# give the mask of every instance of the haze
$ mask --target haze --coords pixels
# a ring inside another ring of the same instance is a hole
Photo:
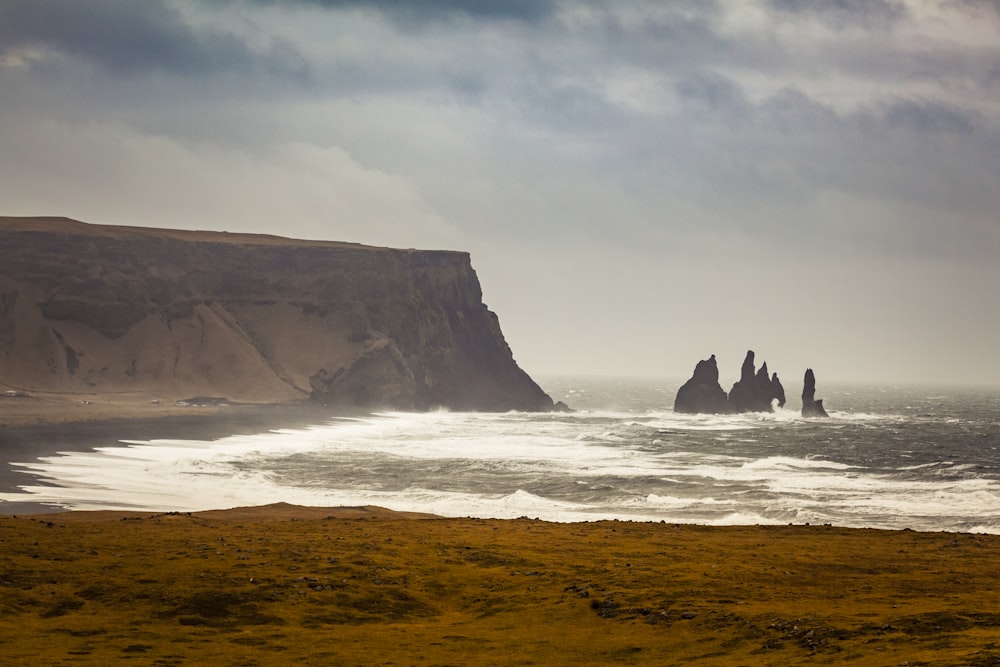
[[[999,383],[1000,186],[1000,5],[994,0],[803,0],[628,2],[517,0],[288,0],[0,0],[0,215],[63,215],[94,223],[256,232],[382,245],[467,250],[518,361],[529,373],[683,376],[714,352],[728,388],[748,347],[780,374],[792,396],[807,365],[824,380]]]

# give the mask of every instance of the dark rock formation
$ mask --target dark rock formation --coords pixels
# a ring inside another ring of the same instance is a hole
[[[754,352],[749,349],[742,366],[740,380],[735,383],[728,396],[718,383],[719,375],[716,359],[714,354],[707,360],[699,361],[692,377],[678,390],[675,400],[674,411],[682,413],[712,413],[717,414],[747,412],[773,412],[772,400],[777,399],[779,407],[783,407],[786,401],[785,392],[777,374],[769,375],[766,362],[755,372]]]
[[[719,383],[719,371],[714,353],[709,359],[699,361],[695,368],[693,376],[678,390],[674,405],[674,411],[681,413],[729,413],[730,409],[727,396]]]
[[[785,391],[778,377],[778,375],[775,371],[772,376],[771,384],[771,388],[773,395],[778,401],[778,407],[783,408],[786,402]]]
[[[741,368],[740,379],[734,384],[729,393],[731,411],[738,412],[758,411],[757,401],[758,388],[757,377],[755,371],[754,353],[752,350],[747,352]]]
[[[773,412],[772,400],[778,399],[780,407],[784,405],[785,399],[784,390],[779,381],[776,374],[773,378],[769,375],[766,362],[755,373],[754,354],[753,350],[748,350],[741,369],[741,378],[733,386],[729,394],[729,406],[731,412]]]
[[[552,410],[553,402],[515,362],[495,316],[482,302],[481,288],[467,253],[378,248],[346,243],[294,240],[270,236],[91,225],[63,218],[0,218],[0,381],[9,386],[52,393],[117,393],[166,399],[192,395],[225,396],[240,402],[280,402],[310,397],[330,405],[424,409],[442,406],[459,410]]]
[[[829,417],[824,408],[822,399],[815,399],[815,377],[812,368],[805,371],[802,396],[802,417]]]

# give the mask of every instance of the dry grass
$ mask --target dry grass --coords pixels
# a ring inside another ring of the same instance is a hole
[[[177,515],[82,513],[0,519],[0,662],[7,664],[82,665],[243,665],[692,664],[739,665],[838,664],[869,665],[1000,665],[1000,613],[996,575],[1000,559],[1000,537],[811,527],[750,527],[716,528],[618,522],[575,524],[404,516],[367,507],[338,510],[278,506],[254,510]]]
[[[174,239],[196,242],[234,244],[327,247],[378,250],[382,248],[346,242],[294,239],[265,234],[157,228],[133,226],[90,224],[64,217],[44,216],[34,217],[0,216],[0,231],[15,232],[19,231],[42,232],[117,238],[141,236]]]

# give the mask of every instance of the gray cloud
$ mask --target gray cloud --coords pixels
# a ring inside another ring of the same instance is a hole
[[[289,43],[275,42],[263,53],[254,52],[238,35],[222,30],[197,30],[171,5],[163,0],[145,0],[139,3],[128,0],[9,0],[0,6],[0,53],[19,48],[49,48],[73,58],[85,58],[117,73],[134,73],[151,70],[160,70],[187,75],[222,70],[248,71],[262,69],[286,75],[303,75],[304,60]]]
[[[362,9],[373,10],[402,23],[422,24],[453,20],[459,18],[497,20],[511,20],[532,23],[549,17],[554,10],[554,3],[548,0],[277,0],[251,0],[258,4],[296,4],[336,10],[343,9]]]
[[[1000,33],[991,2],[935,3],[932,17],[916,2],[600,2],[559,0],[505,3],[354,0],[157,0],[10,0],[0,4],[0,198],[9,214],[63,214],[102,222],[226,228],[397,245],[469,249],[516,352],[531,370],[650,372],[651,358],[663,355],[662,371],[687,370],[707,338],[738,347],[749,337],[815,341],[818,332],[862,346],[852,321],[879,331],[872,356],[889,360],[899,339],[928,356],[945,332],[927,317],[922,295],[960,294],[948,317],[969,318],[968,331],[996,330],[1000,321],[961,299],[990,299],[986,286],[999,282],[1000,211],[1000,106],[997,102]],[[962,332],[955,344],[983,350],[975,338]],[[837,367],[851,372],[851,358],[839,357]],[[892,294],[891,313],[878,299]]]
[[[1000,18],[1000,0],[944,0],[945,4],[951,7],[970,12],[977,16],[981,16],[980,12],[985,11],[992,14],[994,18]]]
[[[977,114],[953,105],[920,99],[893,99],[881,104],[873,120],[889,129],[900,129],[917,134],[955,134],[964,135],[973,131],[979,124],[979,119]],[[872,119],[872,114],[864,114],[866,120]]]
[[[813,18],[832,28],[840,30],[851,27],[882,30],[890,28],[909,15],[906,4],[898,0],[767,0],[767,4],[776,14],[790,16]]]
[[[728,77],[709,71],[705,71],[679,80],[676,85],[676,90],[688,108],[694,115],[702,117],[716,114],[728,119],[732,122],[737,122],[748,117],[752,110],[741,86]]]

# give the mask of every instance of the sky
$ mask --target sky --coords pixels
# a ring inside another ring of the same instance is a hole
[[[688,377],[698,360],[717,354],[724,387],[736,380],[745,351],[752,348],[796,395],[806,366],[815,369],[818,383],[838,381],[1000,384],[1000,0],[615,0],[0,0],[0,215],[62,215],[93,223],[251,232],[387,246],[467,250],[518,363],[531,374]]]

